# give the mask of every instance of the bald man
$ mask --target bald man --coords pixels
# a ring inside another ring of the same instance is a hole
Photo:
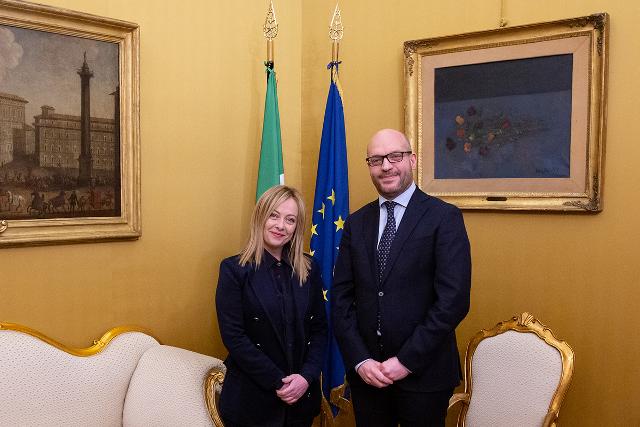
[[[471,268],[470,247],[462,215],[458,208],[426,194],[416,187],[412,174],[417,160],[405,135],[393,129],[384,129],[375,134],[368,145],[366,159],[371,179],[380,197],[349,216],[346,222],[335,268],[331,299],[332,321],[335,335],[345,363],[357,425],[367,427],[444,426],[448,401],[461,378],[460,363],[454,330],[469,310]]]

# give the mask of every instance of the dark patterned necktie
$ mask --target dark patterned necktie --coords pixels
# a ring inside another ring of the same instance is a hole
[[[387,221],[378,245],[378,250],[379,282],[381,282],[382,278],[390,251],[390,248],[396,232],[396,224],[394,214],[394,206],[398,203],[391,201],[386,201],[382,204],[387,208]]]

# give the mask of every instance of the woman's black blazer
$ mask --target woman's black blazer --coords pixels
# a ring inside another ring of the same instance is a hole
[[[299,355],[299,360],[292,361],[294,366],[289,366],[285,352],[283,331],[276,327],[272,317],[283,308],[276,293],[270,270],[272,263],[263,261],[257,270],[251,263],[240,267],[238,255],[222,260],[216,295],[217,316],[223,342],[230,353],[225,361],[227,371],[219,402],[221,417],[241,425],[260,426],[283,426],[285,421],[285,409],[287,423],[310,420],[319,413],[321,397],[319,380],[327,337],[327,326],[321,277],[318,264],[312,259],[312,267],[306,281],[300,287],[298,277],[291,278],[296,311],[296,342],[305,347],[293,353]],[[275,391],[283,385],[281,379],[292,373],[299,373],[310,383],[307,391],[294,405],[288,405],[278,398]]]

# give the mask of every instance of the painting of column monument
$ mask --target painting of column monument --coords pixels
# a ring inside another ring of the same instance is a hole
[[[118,44],[9,26],[0,25],[0,218],[17,220],[82,217],[108,217],[121,215],[119,89]]]

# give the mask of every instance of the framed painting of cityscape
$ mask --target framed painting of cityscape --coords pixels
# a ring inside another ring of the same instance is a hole
[[[139,30],[137,24],[14,0],[0,0],[0,247],[128,239],[136,239],[141,235],[140,214],[139,129]]]
[[[604,156],[609,15],[605,13],[559,21],[405,42],[405,130],[418,156],[417,181],[423,190],[466,209],[539,210],[597,212],[602,209],[603,166]]]

